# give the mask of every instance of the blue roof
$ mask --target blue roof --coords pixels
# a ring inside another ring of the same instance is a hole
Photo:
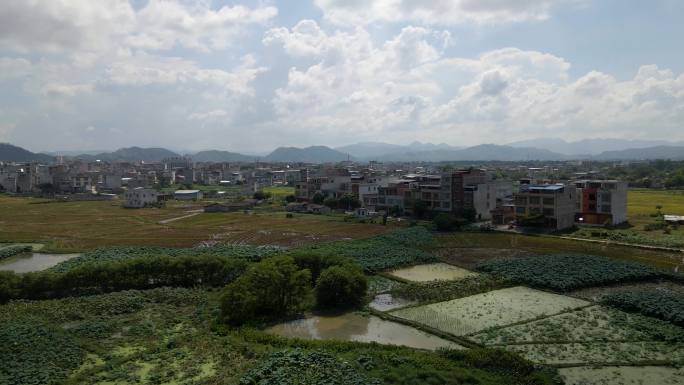
[[[550,191],[557,191],[562,189],[566,186],[561,184],[562,185],[525,185],[521,186],[521,189],[526,190]]]

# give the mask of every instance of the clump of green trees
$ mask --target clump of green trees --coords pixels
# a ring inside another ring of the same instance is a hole
[[[307,253],[269,258],[251,266],[245,274],[226,286],[221,298],[221,320],[228,324],[237,326],[256,321],[266,321],[293,315],[315,307],[323,309],[330,308],[352,307],[360,304],[367,288],[367,280],[361,269],[348,259],[336,257],[329,258]]]
[[[247,269],[249,263],[242,259],[217,256],[184,256],[180,257],[158,256],[140,258],[104,263],[82,265],[63,273],[47,271],[19,274],[4,271],[0,272],[0,303],[5,303],[12,299],[46,299],[95,294],[134,289],[149,289],[159,287],[183,287],[206,286],[213,287],[226,285],[242,275]]]
[[[10,246],[2,249],[0,249],[0,260],[4,259],[20,254],[29,252],[33,251],[31,246]]]

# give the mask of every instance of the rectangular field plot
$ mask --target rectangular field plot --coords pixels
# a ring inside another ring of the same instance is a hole
[[[436,263],[432,264],[427,264],[394,270],[389,272],[389,275],[409,281],[418,282],[426,282],[440,280],[457,280],[478,275],[478,274],[462,268],[443,263]]]
[[[613,385],[637,385],[652,384],[667,385],[684,384],[684,368],[680,368],[649,366],[634,367],[624,366],[618,366],[616,367],[601,367],[597,368],[583,367],[563,368],[558,370],[560,374],[564,379],[566,385],[579,385],[590,384]]]
[[[551,315],[589,305],[589,302],[569,297],[522,287],[514,287],[489,292],[459,299],[416,307],[402,309],[389,313],[394,316],[415,322],[456,335],[467,335],[495,327],[503,326],[544,316]]]
[[[684,364],[684,343],[658,342],[590,342],[588,343],[548,344],[514,345],[505,346],[506,350],[518,353],[529,360],[538,363],[552,365],[583,365],[608,365],[613,364],[618,365],[659,362]]]
[[[603,341],[652,341],[663,340],[684,342],[684,329],[672,325],[664,321],[600,306],[593,306],[531,322],[484,332],[470,337],[476,342],[486,345],[500,345],[530,343],[557,343]]]

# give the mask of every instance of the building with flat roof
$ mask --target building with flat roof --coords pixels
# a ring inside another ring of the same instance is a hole
[[[583,224],[602,225],[616,225],[627,221],[627,182],[623,182],[615,180],[583,180],[574,182],[578,192],[578,196],[576,204],[576,221]]]
[[[202,191],[198,190],[178,190],[174,192],[174,199],[179,200],[199,200],[203,199],[203,195]]]
[[[524,226],[536,226],[559,230],[570,228],[574,226],[575,220],[576,196],[576,188],[574,185],[556,184],[543,184],[539,185],[531,184],[522,184],[518,193],[514,193],[514,200],[516,221]]]

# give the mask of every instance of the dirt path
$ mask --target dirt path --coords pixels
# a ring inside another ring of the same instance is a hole
[[[179,220],[192,217],[197,215],[201,213],[199,212],[194,212],[194,213],[178,217],[168,219],[160,221],[157,223],[164,225],[162,224],[166,224]]]

